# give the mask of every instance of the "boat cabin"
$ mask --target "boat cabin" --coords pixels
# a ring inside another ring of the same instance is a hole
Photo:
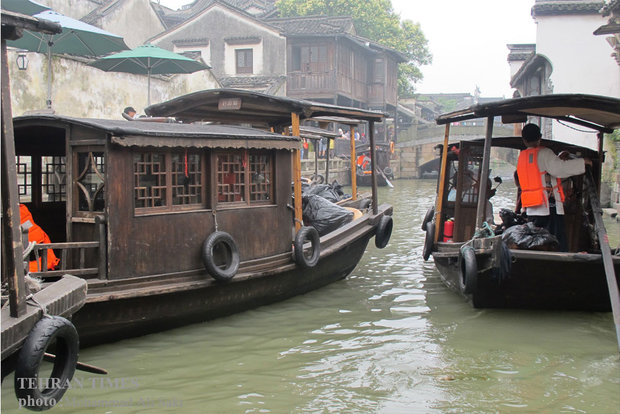
[[[58,116],[28,116],[15,119],[15,136],[20,202],[28,207],[34,219],[48,234],[53,243],[65,242],[61,261],[63,270],[46,272],[47,277],[77,268],[82,276],[111,280],[129,277],[203,271],[199,248],[207,235],[219,229],[229,233],[236,239],[242,262],[290,251],[293,211],[290,207],[292,174],[291,154],[299,145],[299,138],[237,126],[179,124],[80,119]],[[248,237],[248,229],[257,234],[262,237]]]
[[[453,232],[450,242],[465,242],[473,238],[476,232],[477,210],[481,184],[486,186],[486,196],[489,201],[481,205],[484,209],[483,216],[488,219],[494,213],[498,213],[497,208],[493,209],[493,200],[490,196],[493,177],[482,178],[482,165],[484,150],[484,138],[468,141],[454,142],[449,145],[446,159],[447,165],[443,188],[443,206],[442,219],[438,224],[439,235],[443,235],[445,231],[445,222],[450,219]],[[583,207],[588,205],[583,183],[584,175],[577,175],[562,180],[562,186],[567,197],[564,203],[566,228],[569,251],[585,251],[592,247],[592,234],[584,224],[583,217],[588,211]],[[543,140],[541,145],[549,148],[556,153],[566,150],[576,156],[593,159],[593,172],[598,183],[602,159],[595,150],[552,140]],[[526,149],[520,137],[493,137],[491,144],[492,148],[506,148],[520,151]],[[514,211],[519,214],[520,207],[519,194],[514,201]]]

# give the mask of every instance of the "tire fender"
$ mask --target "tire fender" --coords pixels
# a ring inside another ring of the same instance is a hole
[[[239,268],[240,262],[239,250],[234,240],[230,234],[220,231],[216,231],[208,236],[203,244],[202,251],[202,256],[203,262],[208,273],[215,279],[219,281],[229,281],[235,276]]]
[[[427,211],[423,219],[421,226],[422,231],[426,231],[427,229],[427,223],[431,221],[433,219],[434,213],[434,206],[431,206]]]
[[[393,227],[393,220],[391,216],[383,215],[379,221],[376,228],[375,241],[375,246],[380,249],[382,249],[386,247],[390,239],[392,233]]]
[[[320,256],[320,237],[317,230],[311,226],[302,226],[296,235],[294,242],[294,261],[300,266],[304,268],[312,268],[317,264]],[[307,239],[310,241],[311,245],[308,255],[304,251],[304,245]]]
[[[460,251],[460,287],[464,294],[473,294],[477,288],[477,281],[478,271],[475,250],[470,246],[463,246]]]
[[[44,317],[38,321],[28,335],[18,355],[14,378],[15,393],[19,401],[33,401],[36,405],[26,407],[35,411],[41,411],[49,409],[59,402],[70,385],[70,381],[73,377],[78,359],[79,345],[79,338],[75,326],[68,320],[59,316]],[[48,378],[39,377],[39,371],[47,348],[55,343],[54,351],[56,355],[54,359],[52,371]],[[33,386],[31,378],[36,380],[37,384]],[[42,382],[43,387],[40,388],[38,382]],[[39,378],[46,381],[38,381]]]
[[[426,261],[430,257],[434,243],[435,225],[432,221],[429,221],[426,226],[425,242],[423,249],[423,259]]]

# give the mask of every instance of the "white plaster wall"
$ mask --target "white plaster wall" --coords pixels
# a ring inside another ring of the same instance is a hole
[[[142,115],[147,104],[147,76],[103,71],[85,65],[86,60],[77,58],[66,58],[54,56],[52,60],[53,65],[52,100],[55,113],[70,116],[115,119],[122,119],[121,114],[124,107],[132,106]],[[25,72],[18,70],[15,63],[16,53],[9,50],[8,57],[13,115],[18,116],[30,111],[44,109],[47,93],[47,61],[44,54],[28,53],[28,68]],[[178,96],[200,90],[221,87],[209,70],[205,70],[188,75],[175,75],[170,77],[156,76],[151,78],[151,104],[168,100]]]
[[[161,22],[156,15],[150,4],[150,0],[125,0],[119,1],[108,10],[110,12],[93,24],[98,27],[111,33],[115,34],[124,38],[126,44],[131,48],[141,45],[148,39],[165,30]],[[78,20],[85,16],[98,7],[100,2],[95,2],[91,0],[37,0],[41,3],[60,13]]]
[[[606,23],[606,19],[598,15],[578,16],[563,16],[540,16],[536,19],[537,23],[537,53],[546,56],[551,63],[553,70],[550,77],[554,94],[565,93],[581,93],[620,97],[620,67],[610,55],[609,45],[602,36],[593,36],[594,30]],[[593,138],[593,134],[577,131],[554,122],[553,131],[554,139],[559,139],[595,148],[597,144]]]

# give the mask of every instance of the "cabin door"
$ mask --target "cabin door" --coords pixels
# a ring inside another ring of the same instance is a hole
[[[50,128],[45,135],[38,130],[25,129],[16,132],[16,165],[19,197],[20,203],[25,205],[30,212],[35,223],[40,226],[49,237],[52,242],[63,242],[67,240],[66,230],[67,172],[67,165],[64,129],[54,129]]]
[[[480,179],[483,150],[483,146],[468,142],[461,142],[459,157],[459,167],[456,181],[455,214],[455,222],[454,241],[465,241],[471,239],[475,233],[476,217]]]

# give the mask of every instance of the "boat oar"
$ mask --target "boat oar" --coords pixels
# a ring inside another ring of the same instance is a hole
[[[97,374],[107,375],[109,373],[105,369],[88,364],[82,363],[78,361],[76,364],[76,369],[86,372]],[[56,355],[45,352],[44,355],[44,360],[51,362],[55,361]]]
[[[616,278],[611,251],[606,230],[602,218],[602,210],[599,201],[598,196],[592,175],[591,169],[587,167],[585,176],[590,202],[595,223],[595,229],[600,245],[601,254],[603,261],[610,298],[617,337],[618,345],[620,350],[620,295]]]
[[[381,175],[383,177],[387,184],[390,188],[394,188],[393,184],[391,183],[383,172],[380,168],[377,168],[377,170]]]

